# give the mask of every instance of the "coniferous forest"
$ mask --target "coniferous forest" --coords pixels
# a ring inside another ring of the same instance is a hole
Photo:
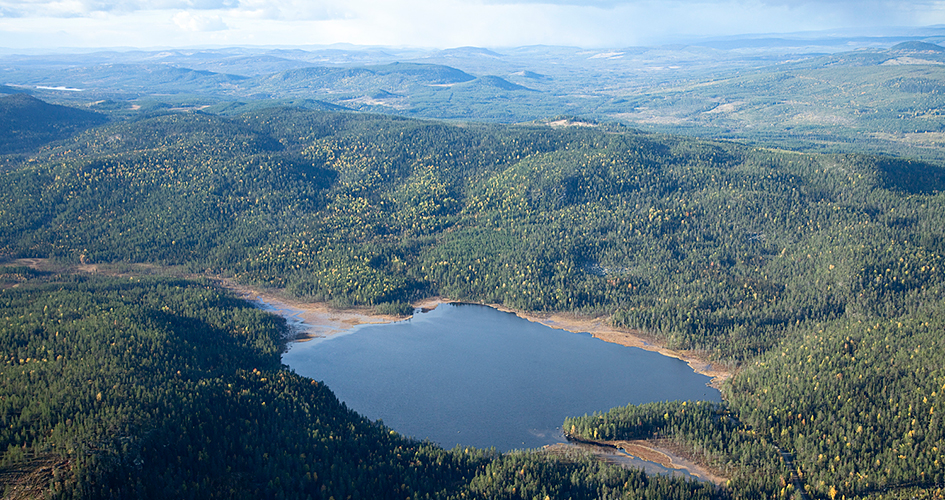
[[[0,269],[1,378],[0,476],[11,496],[16,491],[51,497],[442,498],[794,498],[802,487],[811,498],[941,498],[945,482],[945,437],[941,420],[945,398],[945,167],[903,158],[848,154],[822,155],[655,134],[604,124],[587,127],[451,124],[389,116],[263,107],[238,116],[159,111],[132,118],[70,113],[32,98],[0,98],[23,119],[3,123],[8,138],[34,126],[27,117],[58,123],[14,146],[0,143],[0,254],[10,264]],[[12,263],[30,257],[69,266],[145,264],[284,290],[300,299],[407,312],[411,301],[431,296],[499,304],[518,310],[607,317],[611,325],[644,331],[671,348],[695,351],[736,371],[723,388],[725,403],[675,402],[617,408],[566,420],[564,430],[576,438],[600,440],[661,437],[730,478],[721,488],[609,466],[582,455],[439,448],[404,438],[344,407],[324,385],[288,372],[279,364],[287,333],[285,323],[201,279],[46,273]]]

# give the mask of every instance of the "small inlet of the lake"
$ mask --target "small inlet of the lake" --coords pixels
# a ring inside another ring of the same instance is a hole
[[[585,334],[554,329],[486,306],[445,304],[427,312],[417,312],[410,320],[384,325],[364,325],[330,337],[292,344],[282,361],[298,374],[324,382],[346,405],[373,420],[380,420],[397,432],[449,448],[458,444],[502,451],[538,447],[564,441],[560,428],[565,417],[584,415],[622,405],[671,400],[721,400],[719,391],[708,386],[709,377],[694,372],[685,362],[645,350],[608,343]]]

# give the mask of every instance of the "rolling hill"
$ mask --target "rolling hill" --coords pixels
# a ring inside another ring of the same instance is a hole
[[[610,124],[583,126],[449,124],[390,116],[280,108],[257,109],[227,117],[201,112],[156,113],[86,129],[10,159],[0,175],[0,251],[6,259],[43,258],[66,265],[167,266],[225,276],[247,284],[283,288],[301,299],[393,309],[425,296],[501,304],[513,309],[607,317],[612,325],[642,330],[670,347],[698,352],[739,371],[723,389],[727,404],[690,410],[684,405],[618,410],[572,422],[576,435],[665,438],[732,479],[721,491],[607,468],[588,460],[444,450],[409,443],[337,406],[329,392],[280,369],[272,361],[279,348],[275,319],[254,314],[207,284],[117,281],[39,275],[26,268],[6,267],[2,332],[10,357],[4,369],[4,475],[68,461],[39,486],[57,491],[154,491],[133,481],[136,459],[171,491],[217,491],[223,497],[253,491],[351,495],[393,491],[400,495],[528,497],[555,493],[587,498],[610,494],[755,498],[795,496],[777,449],[792,453],[813,496],[941,494],[945,440],[940,423],[945,379],[941,333],[945,315],[945,174],[938,163],[856,154],[824,155],[641,132]],[[63,387],[93,380],[72,409],[54,412],[41,401],[57,401],[59,373],[67,373]],[[132,373],[154,352],[157,378]],[[167,433],[177,439],[166,454],[152,444]],[[76,352],[54,343],[57,332],[75,338]],[[114,339],[117,324],[136,336]],[[227,469],[230,454],[244,457]],[[224,439],[212,429],[229,427]],[[39,386],[51,396],[35,398]]]
[[[6,154],[30,151],[46,143],[65,138],[83,129],[104,123],[107,118],[103,115],[68,107],[47,103],[26,94],[19,93],[0,98],[0,154]]]

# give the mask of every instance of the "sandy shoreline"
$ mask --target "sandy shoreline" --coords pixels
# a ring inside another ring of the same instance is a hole
[[[295,319],[301,334],[296,340],[301,341],[333,335],[363,324],[383,324],[406,320],[408,317],[376,314],[371,308],[336,309],[325,303],[300,301],[289,296],[281,290],[262,290],[237,283],[227,278],[202,275],[247,299],[266,303],[275,312]],[[617,328],[607,325],[604,318],[589,318],[567,313],[530,313],[511,309],[499,304],[479,304],[514,314],[529,321],[539,323],[549,327],[579,333],[588,333],[596,338],[621,345],[635,347],[685,361],[696,372],[713,378],[709,385],[717,389],[734,374],[729,368],[706,360],[702,354],[670,349],[659,344],[657,340],[639,331]],[[100,272],[112,275],[152,274],[154,266],[137,264],[136,271],[114,272],[96,265],[74,266],[74,270],[92,274]],[[414,308],[433,309],[441,304],[455,302],[441,297],[433,297],[413,303]],[[12,264],[28,266],[35,269],[45,269],[49,263],[48,259],[16,259]]]
[[[625,453],[646,461],[656,463],[668,469],[684,470],[692,475],[719,485],[723,485],[727,479],[712,472],[705,467],[681,456],[665,445],[662,440],[632,440],[628,441],[607,441],[602,443],[621,450]]]
[[[496,309],[514,314],[529,321],[539,323],[552,328],[581,333],[589,333],[594,337],[605,341],[631,347],[635,347],[684,361],[696,372],[711,377],[710,386],[718,389],[725,380],[731,378],[732,373],[727,367],[710,362],[699,356],[689,352],[670,349],[659,345],[656,340],[638,331],[617,328],[607,325],[605,318],[588,318],[566,313],[553,313],[549,314],[529,313],[510,309],[501,305],[489,304],[483,304]]]
[[[528,321],[538,323],[553,328],[579,333],[587,333],[604,341],[654,352],[685,361],[695,372],[711,377],[710,386],[718,389],[724,381],[732,376],[732,372],[725,367],[708,361],[692,353],[670,349],[657,344],[655,340],[639,332],[617,328],[607,325],[604,318],[588,318],[566,313],[539,314],[514,310],[498,304],[479,304],[505,312],[511,313]],[[301,302],[273,292],[261,291],[221,279],[221,285],[238,293],[245,298],[269,304],[275,312],[293,310],[302,322],[303,333],[297,340],[302,341],[329,336],[363,324],[383,324],[406,320],[410,318],[376,314],[369,308],[335,309],[324,303]],[[412,304],[416,309],[431,310],[442,304],[457,302],[438,297],[432,297]]]
[[[653,469],[648,465],[643,465],[643,469],[649,474],[664,474],[668,471],[680,471],[701,481],[711,482],[720,486],[724,485],[728,479],[715,473],[706,466],[685,458],[677,446],[664,439],[647,439],[643,440],[617,441],[578,441],[548,445],[540,449],[543,452],[566,457],[571,457],[576,449],[593,454],[599,460],[625,467],[628,466],[623,457],[629,457],[657,466]],[[629,467],[639,468],[638,463],[630,462]]]
[[[410,317],[403,317],[377,314],[369,308],[336,309],[325,303],[302,302],[274,291],[262,291],[232,282],[226,279],[218,280],[222,286],[236,293],[245,299],[266,304],[270,310],[284,317],[295,319],[297,335],[293,340],[297,342],[304,342],[315,338],[328,337],[351,329],[357,326],[367,324],[386,324],[405,320]]]

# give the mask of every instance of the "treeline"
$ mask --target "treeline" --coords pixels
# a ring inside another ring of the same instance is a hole
[[[562,461],[541,454],[523,453],[503,457],[494,452],[464,448],[449,450],[405,438],[375,422],[369,422],[341,404],[324,384],[298,376],[279,365],[287,331],[284,321],[203,282],[161,279],[70,277],[37,274],[26,268],[0,268],[0,352],[5,353],[0,368],[0,475],[6,496],[20,495],[50,498],[544,498],[615,498],[628,496],[652,498],[726,498],[714,488],[677,479],[657,477],[600,464],[584,456]]]

